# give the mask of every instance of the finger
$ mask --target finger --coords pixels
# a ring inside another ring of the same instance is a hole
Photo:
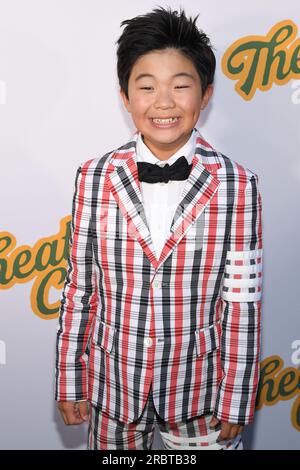
[[[67,422],[66,424],[70,425],[81,424],[83,421],[80,416],[78,409],[78,405],[74,402],[72,403],[68,403],[64,409],[65,414],[66,416]]]
[[[87,421],[89,417],[89,414],[88,405],[87,401],[83,401],[85,402],[80,402],[78,408],[80,418],[84,421]]]
[[[229,437],[229,439],[233,439],[237,436],[238,432],[238,427],[237,425],[233,425],[230,430]]]
[[[212,428],[216,426],[219,422],[219,420],[215,417],[213,416],[209,424],[209,427]]]
[[[65,414],[63,410],[60,410],[60,413],[62,417],[65,424],[67,425],[68,424],[66,415]]]
[[[57,406],[59,410],[61,416],[65,424],[67,424],[67,420],[64,410],[62,402],[58,402]]]
[[[227,440],[229,438],[230,424],[225,422],[222,422],[221,426],[221,430],[217,439],[217,442],[224,441],[222,440]]]
[[[74,405],[74,415],[77,419],[80,418],[79,405],[79,404],[75,402]]]
[[[81,417],[79,416],[74,412],[75,413],[68,413],[67,417],[68,423],[66,424],[71,425],[81,424],[83,421]]]
[[[80,413],[79,404],[80,403],[75,402],[74,405],[73,413],[72,418],[72,424],[79,424],[83,422],[84,421]]]

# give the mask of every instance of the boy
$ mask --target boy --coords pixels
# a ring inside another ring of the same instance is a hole
[[[118,75],[122,100],[137,129],[129,142],[101,157],[84,162],[77,170],[73,203],[68,270],[62,295],[57,337],[56,401],[66,424],[77,424],[89,419],[88,449],[152,449],[155,423],[159,428],[166,449],[243,449],[241,434],[245,425],[253,421],[259,371],[262,268],[262,237],[261,198],[256,174],[212,148],[194,126],[212,96],[215,59],[209,40],[195,25],[196,19],[187,19],[184,13],[160,8],[121,23],[127,25],[118,41]]]

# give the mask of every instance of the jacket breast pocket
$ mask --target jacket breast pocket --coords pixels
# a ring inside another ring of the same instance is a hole
[[[109,353],[111,353],[113,349],[116,331],[112,326],[102,321],[98,321],[100,322],[97,322],[93,333],[93,341],[96,345],[101,347],[101,348]]]
[[[207,327],[200,329],[195,330],[195,342],[196,352],[197,356],[205,355],[217,349],[219,349],[220,345],[221,327],[221,322],[219,322]]]

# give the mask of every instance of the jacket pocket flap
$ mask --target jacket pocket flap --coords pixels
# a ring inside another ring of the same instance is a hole
[[[214,350],[220,348],[221,325],[221,321],[208,327],[203,328],[195,331],[195,336],[196,352],[197,356],[205,355]]]
[[[93,338],[94,342],[98,345],[103,349],[110,353],[112,350],[114,343],[115,330],[113,327],[106,323],[102,321],[100,321],[96,327],[94,333]]]

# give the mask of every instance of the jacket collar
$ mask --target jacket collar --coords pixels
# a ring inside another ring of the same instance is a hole
[[[191,164],[194,153],[195,147],[195,142],[196,132],[194,128],[187,142],[179,149],[168,159],[164,161],[159,160],[151,151],[144,142],[142,138],[141,132],[138,132],[136,143],[136,149],[137,161],[141,161],[162,166],[166,163],[172,165],[180,156],[184,155],[188,162],[188,164]]]
[[[128,225],[130,235],[136,238],[155,270],[158,270],[161,265],[167,258],[180,241],[190,227],[201,214],[217,190],[220,182],[214,174],[222,165],[216,151],[204,139],[198,130],[194,128],[196,132],[196,142],[194,154],[192,160],[192,168],[184,187],[181,199],[175,212],[167,239],[159,259],[155,257],[155,252],[142,201],[141,186],[138,177],[136,146],[139,130],[134,133],[131,140],[114,151],[110,158],[107,174],[107,183]]]

